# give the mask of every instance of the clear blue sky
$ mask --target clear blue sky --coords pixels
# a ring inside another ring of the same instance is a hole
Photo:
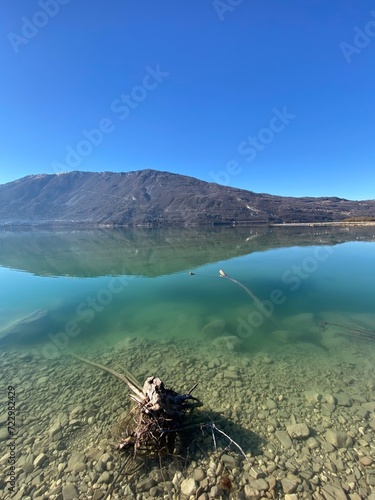
[[[201,179],[261,192],[297,196],[335,195],[351,199],[375,199],[375,103],[375,2],[363,0],[128,0],[4,0],[0,25],[1,76],[0,83],[0,184],[30,174],[76,170],[95,171],[124,171],[152,168],[195,176]]]

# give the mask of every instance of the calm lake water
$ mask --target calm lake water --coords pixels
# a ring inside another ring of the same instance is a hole
[[[213,462],[218,484],[223,471],[231,474],[235,495],[253,481],[245,467],[261,468],[271,484],[278,484],[279,498],[284,498],[279,481],[288,474],[283,463],[297,459],[295,484],[299,497],[318,485],[329,488],[338,477],[345,483],[348,469],[357,471],[346,488],[366,499],[374,486],[373,478],[357,466],[360,457],[370,466],[375,460],[375,398],[375,228],[278,227],[142,230],[0,231],[0,377],[16,394],[16,468],[13,476],[9,464],[0,478],[0,490],[12,476],[20,498],[57,498],[62,487],[69,488],[69,498],[92,498],[95,487],[105,493],[113,482],[117,498],[154,498],[135,494],[149,472],[154,484],[168,478],[175,481],[175,493],[169,498],[180,498],[181,479],[191,476],[198,464],[207,474]],[[116,370],[128,369],[142,382],[154,373],[170,386],[184,393],[199,382],[196,394],[220,421],[220,429],[240,444],[253,462],[237,464],[239,449],[232,446],[231,464],[218,465],[228,451],[228,441],[216,430],[216,440],[197,432],[197,448],[188,448],[194,461],[163,469],[163,476],[154,475],[160,464],[130,477],[113,474],[121,465],[112,428],[129,408],[128,389],[109,375],[68,355],[72,351]],[[98,458],[107,450],[114,454],[110,478],[102,481],[95,469]],[[307,424],[310,441],[290,440],[285,430],[296,421]],[[332,431],[350,437],[348,450],[338,450],[332,443]],[[0,432],[1,444],[12,441],[5,427]],[[78,470],[72,475],[70,462],[79,456]],[[0,459],[6,464],[10,454],[3,448]],[[312,461],[319,475],[310,470]],[[207,453],[201,454],[203,440]],[[5,489],[0,498],[8,498]]]
[[[61,349],[95,345],[104,341],[111,345],[129,336],[140,336],[154,339],[179,338],[210,339],[220,336],[236,336],[240,338],[244,349],[250,352],[274,348],[286,342],[307,342],[320,345],[319,324],[325,321],[355,324],[374,330],[375,312],[375,238],[373,228],[289,227],[269,228],[220,228],[193,230],[149,230],[3,231],[0,235],[0,311],[1,344],[7,349],[40,349],[46,357],[56,357]],[[40,310],[43,317],[20,325],[13,323]],[[219,276],[220,269],[237,282]]]

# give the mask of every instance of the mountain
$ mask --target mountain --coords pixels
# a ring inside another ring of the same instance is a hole
[[[171,173],[146,169],[139,171],[120,173],[107,172],[97,173],[76,171],[67,173],[31,175],[0,186],[0,225],[72,225],[177,226],[196,226],[226,224],[282,223],[297,222],[320,222],[339,221],[351,217],[375,217],[375,200],[361,201],[352,201],[335,197],[312,198],[308,197],[295,198],[262,194],[202,181],[195,178]]]

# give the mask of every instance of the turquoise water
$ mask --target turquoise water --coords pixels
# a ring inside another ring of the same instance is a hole
[[[4,349],[37,349],[52,358],[63,349],[93,345],[104,342],[113,345],[128,337],[143,337],[155,339],[190,338],[210,341],[221,336],[239,337],[243,350],[251,352],[276,348],[286,343],[306,342],[320,345],[321,338],[319,324],[325,320],[360,325],[368,329],[375,329],[375,245],[373,232],[359,228],[281,228],[226,228],[199,230],[99,231],[4,231],[0,237],[0,313],[0,341]],[[37,310],[44,310],[49,320],[25,328],[17,335],[17,324],[9,330],[9,325]],[[238,283],[219,275],[220,268]]]
[[[112,485],[121,492],[114,498],[134,498],[128,488],[136,489],[145,476],[172,480],[179,474],[190,478],[197,465],[205,471],[212,468],[229,473],[236,491],[242,491],[249,481],[248,465],[267,473],[268,480],[278,482],[276,497],[282,498],[280,482],[289,472],[288,462],[297,468],[298,498],[311,495],[309,483],[305,486],[306,473],[315,461],[323,470],[317,477],[321,486],[348,482],[348,471],[358,470],[349,491],[368,499],[373,481],[358,461],[360,456],[373,464],[375,364],[375,228],[275,227],[143,230],[0,231],[0,373],[7,387],[16,387],[17,462],[15,482],[22,495],[29,498],[52,497],[57,488],[74,481],[84,499],[96,491],[107,492]],[[198,431],[180,464],[150,463],[150,470],[130,476],[117,476],[123,461],[116,449],[119,443],[114,428],[129,410],[128,388],[109,374],[69,355],[74,351],[90,361],[124,374],[126,369],[142,383],[152,374],[183,395],[198,383],[195,394],[204,404],[202,415],[215,421],[216,438]],[[295,438],[290,448],[283,445],[278,430],[285,436],[289,423],[306,423],[315,447]],[[113,449],[114,474],[109,485],[100,483],[95,458]],[[236,461],[236,468],[222,462],[223,452],[237,458],[240,454],[217,429],[241,445],[252,462]],[[353,447],[336,450],[328,440],[328,429],[353,437]],[[83,472],[75,476],[66,465],[76,453],[84,456]],[[181,498],[179,482],[172,498]],[[43,486],[34,485],[36,477],[43,477]],[[35,467],[41,455],[45,462]],[[3,472],[10,477],[10,466]]]

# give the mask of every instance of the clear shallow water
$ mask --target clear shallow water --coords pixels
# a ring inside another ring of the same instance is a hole
[[[374,482],[358,462],[361,457],[375,463],[375,374],[375,342],[345,335],[352,329],[375,330],[374,296],[375,240],[373,228],[277,228],[225,228],[196,230],[130,231],[0,232],[0,376],[17,392],[17,461],[15,481],[20,497],[39,498],[47,488],[46,498],[57,498],[56,490],[74,481],[82,499],[94,495],[94,489],[109,490],[95,471],[97,458],[119,445],[112,430],[130,404],[122,383],[66,354],[73,349],[85,357],[122,372],[124,366],[142,382],[153,373],[182,394],[199,382],[196,395],[219,420],[220,429],[241,445],[253,462],[237,462],[239,451],[218,433],[216,440],[197,432],[197,447],[189,449],[193,459],[153,477],[161,463],[154,464],[148,472],[128,477],[116,477],[122,460],[115,451],[112,480],[119,498],[134,498],[140,483],[149,474],[158,482],[184,474],[176,483],[174,498],[180,498],[181,479],[192,475],[197,463],[206,472],[213,462],[215,470],[229,472],[235,493],[254,483],[244,466],[262,470],[270,484],[277,482],[277,498],[284,498],[280,482],[289,472],[283,464],[295,460],[298,498],[316,488],[349,481],[347,471],[358,470],[348,491],[359,494],[359,498],[368,498]],[[291,447],[285,447],[278,436],[294,421],[307,424],[313,444],[311,448],[304,440],[294,439]],[[336,449],[327,439],[327,428],[354,439],[348,450]],[[74,475],[66,466],[74,453],[84,454],[83,471]],[[229,464],[221,466],[223,449],[236,461],[237,474]],[[320,472],[307,484],[312,462]],[[35,485],[34,478],[43,473],[43,486]],[[10,474],[9,465],[0,478],[1,485]],[[218,274],[222,268],[236,283]],[[36,467],[41,450],[44,462]],[[21,321],[32,313],[34,321]],[[7,492],[0,492],[0,498],[7,498]],[[323,330],[321,322],[330,322]],[[55,435],[57,423],[62,429]]]
[[[281,228],[225,228],[201,230],[121,231],[49,231],[2,232],[0,239],[0,302],[1,306],[0,329],[8,331],[2,342],[3,348],[14,349],[36,348],[51,356],[68,347],[94,346],[97,342],[113,345],[127,337],[198,339],[210,341],[219,336],[236,336],[241,340],[242,350],[253,352],[295,342],[307,342],[320,345],[321,339],[319,325],[322,321],[350,322],[374,329],[375,307],[375,245],[373,231],[359,228]],[[48,312],[48,320],[22,329],[21,334],[9,334],[9,324],[37,310]],[[219,275],[220,268],[240,283],[235,283]]]

